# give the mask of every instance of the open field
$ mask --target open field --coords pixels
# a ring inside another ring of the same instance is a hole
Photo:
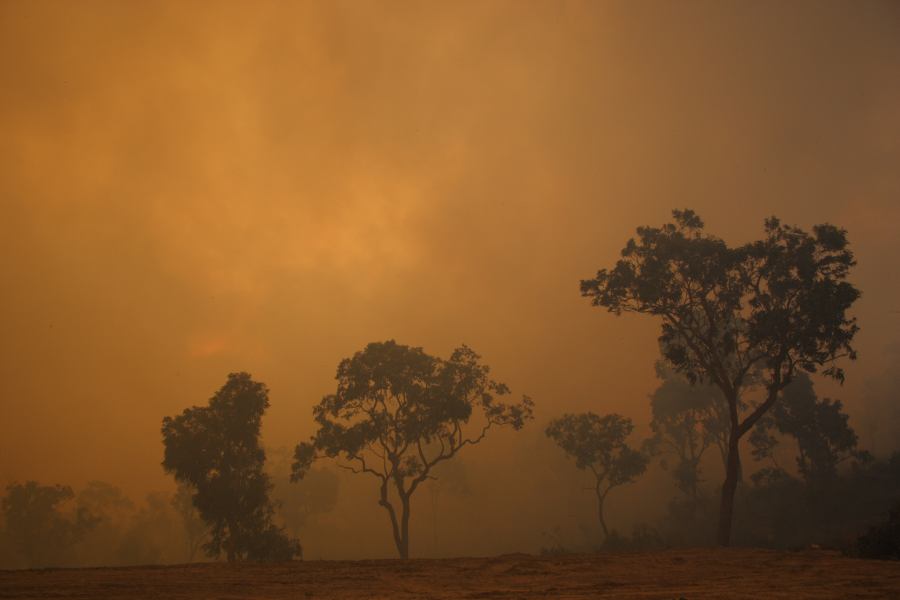
[[[181,566],[13,571],[0,571],[0,598],[80,598],[96,600],[144,598],[198,599],[375,598],[687,598],[900,598],[900,563],[849,559],[824,551],[785,552],[738,549],[721,550],[697,549],[634,554],[539,557],[527,555],[430,560],[310,561],[271,565],[194,564]]]

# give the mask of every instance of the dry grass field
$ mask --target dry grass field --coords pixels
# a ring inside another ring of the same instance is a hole
[[[248,564],[236,566],[219,563],[156,567],[0,571],[0,598],[159,599],[274,599],[439,598],[443,599],[484,598],[657,598],[661,599],[764,598],[900,598],[900,563],[848,559],[830,551],[785,552],[741,549],[694,549],[632,554],[541,557],[526,555],[431,560],[311,561],[271,565]]]

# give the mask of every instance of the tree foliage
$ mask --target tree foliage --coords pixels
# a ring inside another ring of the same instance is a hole
[[[252,380],[248,373],[231,373],[225,384],[210,400],[208,406],[187,408],[180,416],[164,418],[162,430],[165,449],[163,467],[181,483],[189,484],[195,491],[192,501],[200,515],[209,527],[209,539],[204,545],[205,552],[213,558],[225,553],[229,561],[245,559],[256,560],[288,560],[300,552],[299,544],[285,535],[273,522],[274,507],[269,495],[272,486],[264,469],[265,453],[260,443],[261,418],[269,404],[267,387],[263,384]]]
[[[590,471],[594,475],[599,521],[605,537],[610,536],[604,514],[604,503],[608,494],[613,488],[632,482],[646,470],[648,459],[645,455],[627,445],[627,439],[633,431],[633,425],[630,419],[614,414],[601,416],[589,412],[578,414],[567,414],[550,422],[545,432],[570,458],[574,459],[577,468]]]
[[[750,437],[754,457],[760,459],[772,456],[778,441],[771,433],[775,432],[792,438],[797,442],[798,452],[796,460],[799,473],[807,483],[823,482],[835,478],[839,464],[854,457],[865,458],[865,454],[857,451],[857,435],[849,423],[849,416],[843,412],[843,404],[838,400],[818,399],[810,377],[801,372],[782,392],[780,402],[775,404],[769,414],[759,421]]]
[[[313,411],[318,430],[310,441],[296,446],[293,473],[295,481],[304,478],[316,457],[337,458],[342,468],[372,476],[380,483],[378,501],[389,515],[395,544],[401,557],[408,558],[410,498],[422,483],[431,477],[437,465],[454,457],[463,448],[481,442],[492,428],[508,426],[518,431],[532,416],[532,401],[524,396],[520,402],[502,402],[509,393],[508,386],[490,379],[488,367],[479,362],[480,357],[465,345],[456,349],[448,360],[429,355],[420,348],[390,342],[374,343],[339,364],[336,377],[338,383],[336,392],[324,397]]]
[[[847,312],[860,293],[846,278],[855,262],[844,230],[828,224],[814,226],[811,233],[781,223],[776,217],[766,219],[763,239],[737,247],[730,247],[722,239],[704,233],[702,220],[691,210],[674,210],[674,222],[658,227],[640,227],[622,251],[622,257],[612,269],[601,269],[594,278],[581,281],[581,293],[597,305],[617,315],[628,312],[648,314],[662,319],[660,340],[667,362],[692,382],[711,382],[722,391],[729,418],[728,464],[722,490],[718,542],[729,544],[734,496],[740,470],[739,441],[774,404],[780,392],[800,372],[821,372],[842,381],[844,374],[837,359],[857,356],[851,344],[858,327]],[[754,383],[764,388],[763,399],[741,411],[741,394]]]

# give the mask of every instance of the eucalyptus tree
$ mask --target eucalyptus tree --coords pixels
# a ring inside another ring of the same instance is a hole
[[[574,459],[577,468],[590,471],[594,479],[594,489],[597,501],[598,517],[605,539],[610,535],[604,516],[604,504],[607,496],[613,488],[632,482],[645,471],[649,460],[646,455],[628,446],[627,439],[633,431],[632,420],[616,414],[600,416],[591,412],[576,414],[567,414],[550,422],[545,432],[570,458]]]
[[[717,538],[720,545],[730,544],[734,497],[740,470],[739,441],[779,399],[780,393],[800,371],[819,372],[843,382],[844,373],[837,360],[857,357],[851,343],[859,327],[847,311],[861,294],[846,278],[855,262],[844,230],[829,224],[815,225],[810,233],[796,227],[783,225],[776,217],[765,220],[764,238],[735,248],[704,232],[702,220],[691,210],[673,211],[674,222],[658,227],[638,227],[637,238],[628,241],[614,267],[598,271],[594,278],[581,281],[581,292],[596,305],[618,315],[624,312],[647,314],[662,320],[660,340],[667,362],[692,382],[711,383],[719,388],[728,413],[728,450],[725,480],[722,487]],[[763,388],[762,399],[741,409],[742,393],[755,382]]]
[[[229,374],[226,383],[211,398],[207,406],[195,406],[184,410],[179,416],[163,418],[162,432],[165,450],[162,464],[166,472],[172,473],[178,483],[190,485],[194,492],[191,501],[208,527],[208,537],[202,548],[211,558],[224,554],[229,562],[245,559],[254,560],[289,560],[300,553],[300,544],[273,523],[274,505],[270,498],[272,484],[264,469],[265,453],[260,441],[261,418],[269,404],[268,390],[264,384],[253,380],[247,372]]]
[[[337,366],[337,391],[324,397],[312,410],[318,429],[310,441],[296,445],[292,476],[295,481],[302,479],[309,471],[314,460],[324,457],[337,459],[338,467],[373,477],[378,483],[378,503],[387,512],[396,549],[402,558],[409,558],[409,526],[412,497],[421,484],[433,476],[433,468],[457,455],[463,448],[481,443],[492,429],[507,426],[519,431],[532,416],[532,402],[527,396],[516,402],[501,401],[509,392],[508,386],[490,379],[488,366],[481,364],[479,356],[465,345],[457,348],[447,360],[429,355],[421,349],[391,342],[372,343]]]

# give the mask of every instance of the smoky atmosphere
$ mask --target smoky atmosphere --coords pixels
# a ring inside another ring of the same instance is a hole
[[[362,597],[573,597],[714,598],[753,593],[779,580],[786,597],[887,597],[900,591],[900,565],[900,546],[900,6],[892,0],[822,1],[221,1],[0,1],[0,488],[0,583],[14,598],[77,590],[92,597]],[[144,578],[148,565],[184,565]],[[131,567],[123,570],[44,570],[58,567]],[[658,580],[636,574],[657,564]]]

